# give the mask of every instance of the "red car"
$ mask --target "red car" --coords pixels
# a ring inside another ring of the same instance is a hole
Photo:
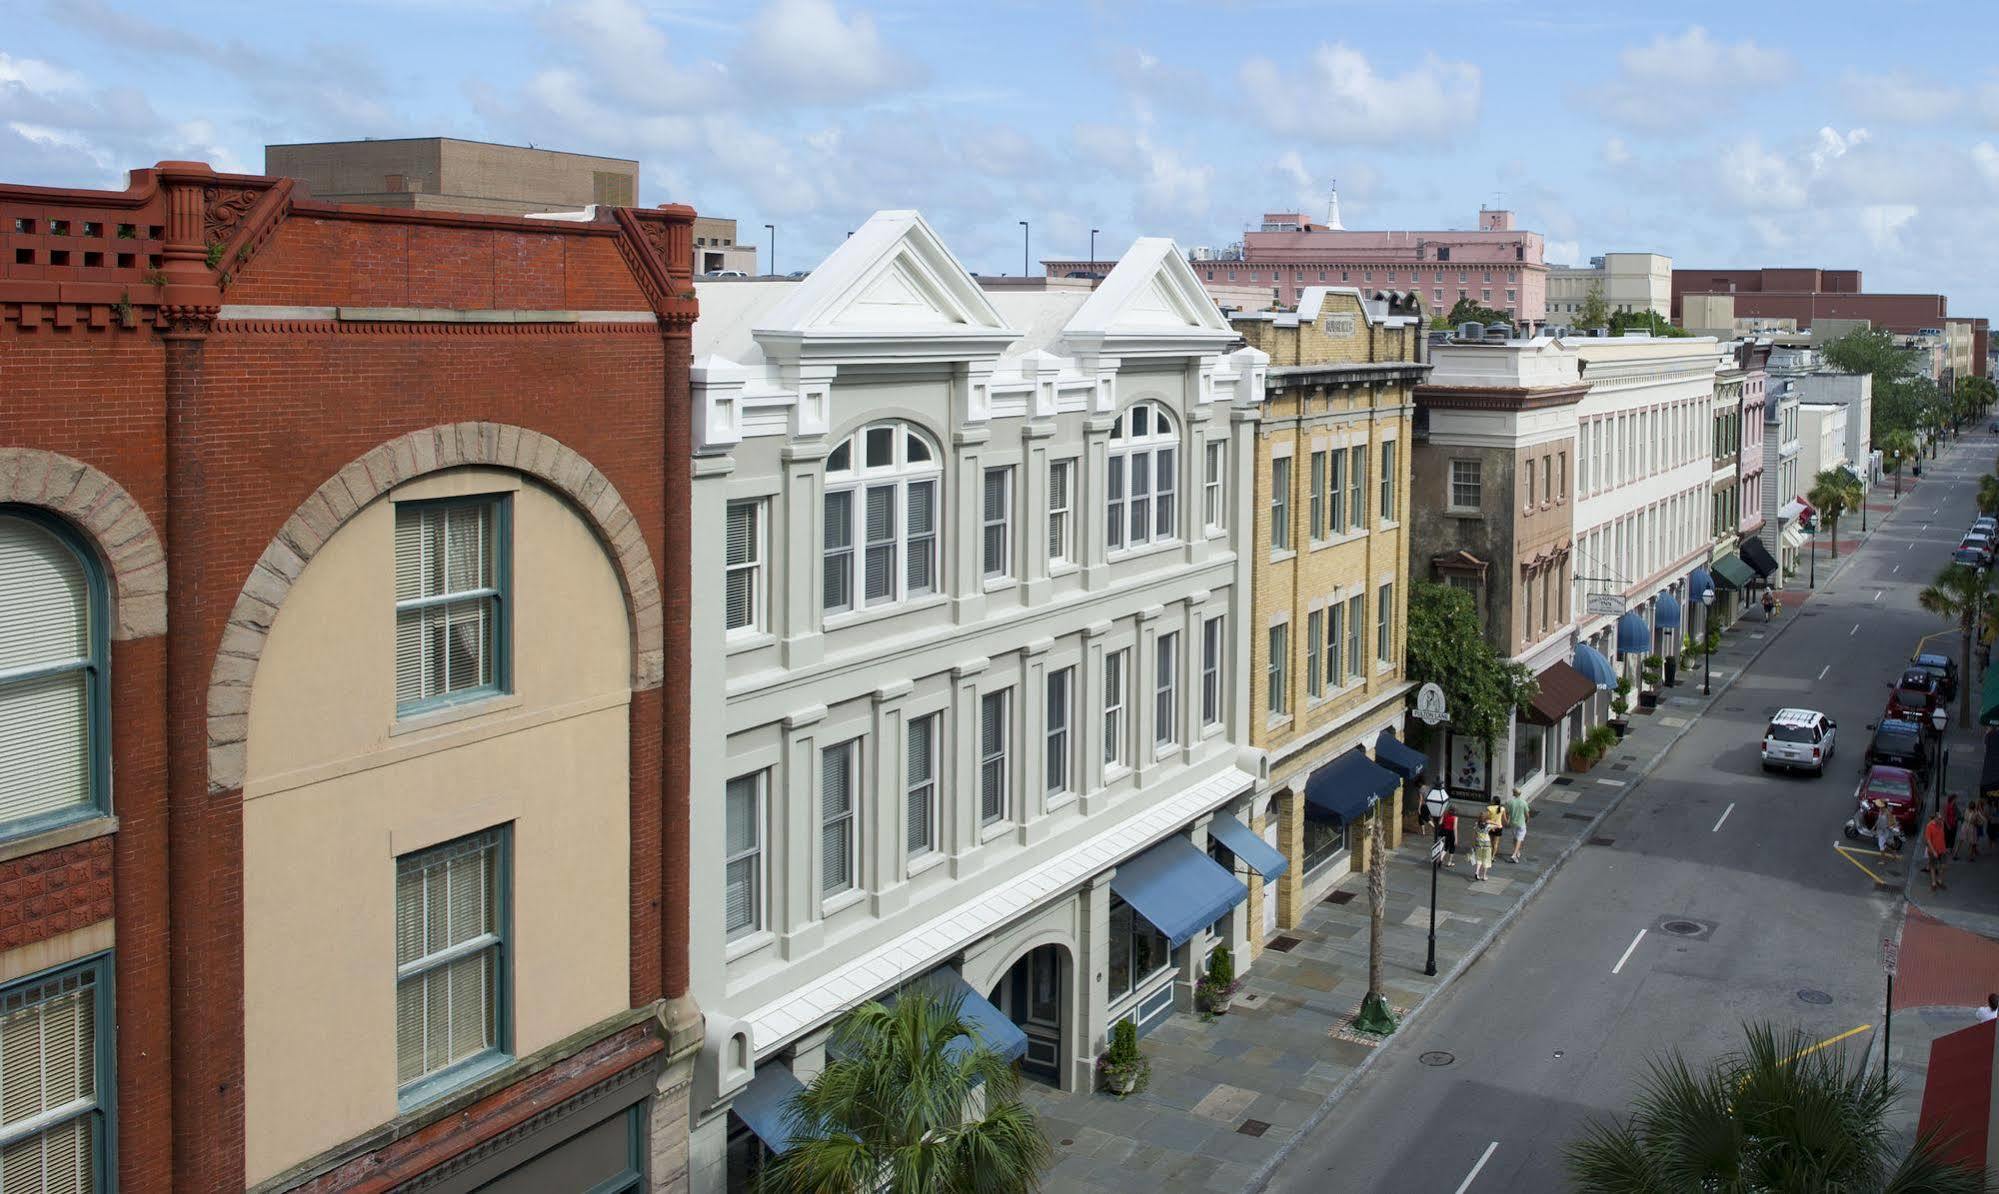
[[[1915,773],[1908,769],[1883,765],[1871,766],[1856,794],[1858,809],[1856,820],[1862,829],[1871,831],[1877,811],[1884,807],[1890,810],[1905,837],[1912,836],[1916,831],[1921,805]]]
[[[1921,668],[1911,668],[1904,671],[1891,692],[1885,715],[1887,719],[1916,721],[1920,724],[1927,724],[1928,715],[1938,702],[1938,678],[1931,672]]]

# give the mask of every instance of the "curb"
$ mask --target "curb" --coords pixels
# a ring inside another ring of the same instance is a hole
[[[1637,775],[1596,815],[1527,890],[1520,900],[1496,921],[1465,954],[1443,972],[1439,982],[1403,1016],[1398,1032],[1417,1020],[1428,1006],[1486,953],[1521,914],[1532,905],[1547,884],[1596,831],[1643,784],[1663,758],[1706,714],[1687,720],[1687,724],[1677,728],[1665,744],[1644,761]],[[1244,1187],[1246,1194],[1255,1194],[1266,1189],[1278,1170],[1305,1139],[1329,1117],[1335,1107],[1395,1042],[1393,1037],[1375,1048],[1323,1098],[1320,1104],[1288,1141],[1256,1170]],[[1763,654],[1797,622],[1801,610],[1784,618],[1729,678],[1713,691],[1709,707],[1732,687]],[[1829,586],[1888,520],[1876,524],[1827,576]]]

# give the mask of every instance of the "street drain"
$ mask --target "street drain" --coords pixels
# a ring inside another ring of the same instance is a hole
[[[1323,903],[1335,905],[1344,905],[1355,899],[1357,893],[1350,891],[1339,891],[1329,895]]]
[[[1568,776],[1561,776],[1552,781],[1555,786],[1570,786],[1575,782],[1573,778]]]
[[[1620,772],[1628,772],[1631,768],[1630,762],[1622,762],[1611,765],[1610,770]]]
[[[1579,813],[1570,811],[1562,814],[1563,818],[1572,820],[1588,822],[1594,820],[1594,816],[1590,814]]]
[[[1446,1067],[1454,1063],[1455,1059],[1454,1054],[1444,1051],[1429,1051],[1420,1054],[1418,1060],[1423,1065],[1431,1067]]]
[[[1805,989],[1797,992],[1797,996],[1800,1000],[1809,1004],[1820,1005],[1830,1005],[1833,1001],[1833,997],[1828,993],[1813,989]]]
[[[1599,846],[1608,847],[1614,845],[1614,837],[1598,835],[1588,839],[1588,844],[1595,846]]]
[[[1271,1126],[1268,1122],[1254,1119],[1247,1119],[1235,1130],[1240,1134],[1252,1137],[1262,1137]]]
[[[1699,936],[1703,931],[1702,926],[1692,921],[1684,920],[1669,920],[1661,924],[1660,929],[1667,933],[1680,936],[1691,937]]]
[[[1272,951],[1283,953],[1288,953],[1301,944],[1301,939],[1293,936],[1281,935],[1268,942],[1265,948]]]
[[[1737,713],[1745,711],[1745,706],[1737,705],[1724,706],[1724,712]]]

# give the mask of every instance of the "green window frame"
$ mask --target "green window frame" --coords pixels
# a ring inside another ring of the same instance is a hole
[[[108,658],[108,597],[104,571],[71,525],[35,507],[0,504],[0,723],[9,729],[0,739],[0,841],[110,813]],[[66,586],[73,596],[73,613],[56,608],[60,590]],[[35,735],[25,728],[39,719],[47,732]]]
[[[413,1108],[511,1062],[511,825],[503,825],[397,857],[395,916],[398,1110]]]
[[[0,1186],[15,1188],[9,1168],[18,1164],[31,1169],[27,1189],[67,1189],[83,1194],[104,1194],[116,1188],[115,1055],[112,954],[106,952],[0,986],[0,1070],[8,1075],[7,1113],[0,1115]],[[53,1052],[70,1051],[77,1063],[60,1074],[46,1067]],[[40,1079],[40,1089],[25,1099],[19,1094],[24,1067],[28,1077]],[[62,1178],[54,1183],[37,1183],[37,1176]]]
[[[401,718],[511,691],[511,501],[509,495],[485,495],[395,504],[396,714]]]

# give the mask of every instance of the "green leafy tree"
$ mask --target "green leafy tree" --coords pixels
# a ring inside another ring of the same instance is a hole
[[[1592,284],[1580,310],[1572,321],[1572,326],[1586,331],[1606,328],[1610,321],[1610,312],[1599,285]]]
[[[1523,665],[1507,660],[1484,638],[1471,595],[1459,588],[1422,579],[1411,584],[1408,612],[1407,675],[1416,684],[1436,682],[1445,693],[1452,726],[1462,734],[1479,739],[1488,746],[1505,732],[1516,711],[1524,709],[1538,689],[1532,675]]]
[[[1640,312],[1616,312],[1609,317],[1609,329],[1612,336],[1619,336],[1628,331],[1644,332],[1650,335],[1668,337],[1686,337],[1692,334],[1674,325],[1670,321],[1654,312],[1648,310]]]
[[[1822,344],[1818,350],[1825,361],[1841,372],[1874,375],[1877,384],[1914,375],[1917,370],[1916,353],[1897,344],[1890,332],[1872,328],[1857,328]]]
[[[1875,445],[1883,452],[1884,466],[1894,478],[1894,494],[1899,499],[1901,473],[1906,463],[1916,455],[1916,445],[1912,434],[1907,428],[1897,428],[1887,432]]]
[[[1999,513],[1999,476],[1988,474],[1979,479],[1976,497],[1976,506],[1982,514],[1992,514]]]
[[[1954,562],[1941,571],[1934,581],[1918,593],[1918,604],[1925,611],[1955,622],[1961,638],[1959,697],[1960,701],[1959,724],[1970,724],[1971,650],[1981,619],[1994,617],[1996,605],[1992,571]]]
[[[1710,1191],[1738,1194],[1789,1194],[1794,1191],[1867,1191],[1882,1194],[1978,1194],[1986,1189],[1984,1173],[1947,1159],[1935,1134],[1923,1134],[1904,1152],[1887,1118],[1901,1091],[1867,1063],[1864,1053],[1850,1058],[1844,1050],[1818,1049],[1804,1032],[1748,1024],[1744,1048],[1697,1067],[1675,1050],[1651,1062],[1625,1120],[1595,1121],[1566,1150],[1566,1168],[1576,1188],[1589,1194],[1689,1194]]]
[[[1502,323],[1511,326],[1515,321],[1514,316],[1479,305],[1468,298],[1460,298],[1452,308],[1447,317],[1447,326],[1454,328],[1460,324],[1474,322],[1482,324]]]
[[[979,1041],[977,1025],[961,1014],[960,999],[941,1000],[922,991],[907,991],[890,1007],[871,1001],[846,1014],[834,1028],[829,1064],[791,1102],[794,1145],[763,1172],[760,1189],[777,1194],[867,1194],[885,1188],[909,1194],[1016,1194],[1037,1189],[1053,1152],[1031,1109],[1019,1097],[1019,1075],[1010,1062],[981,1043],[967,1050],[946,1048],[961,1035]]]
[[[1843,514],[1858,507],[1864,497],[1864,485],[1846,468],[1836,467],[1818,472],[1806,497],[1824,521],[1832,537],[1832,559],[1838,559],[1837,524]]]

